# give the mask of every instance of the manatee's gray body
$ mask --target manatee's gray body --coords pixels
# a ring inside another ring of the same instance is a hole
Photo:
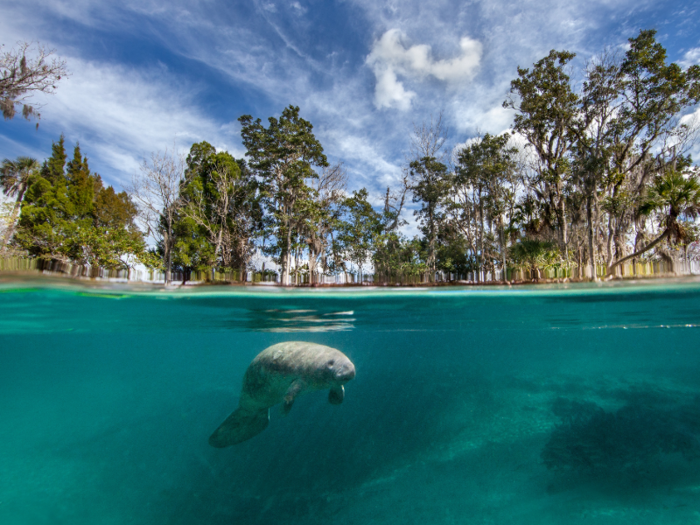
[[[236,444],[251,438],[264,430],[269,422],[269,408],[279,403],[284,403],[283,410],[285,414],[289,412],[296,397],[304,393],[329,388],[329,402],[333,404],[341,404],[345,395],[343,385],[355,377],[355,369],[353,364],[342,352],[327,346],[304,342],[284,342],[269,347],[256,356],[249,366],[245,374],[238,407],[216,430],[209,439],[210,445],[221,448]]]

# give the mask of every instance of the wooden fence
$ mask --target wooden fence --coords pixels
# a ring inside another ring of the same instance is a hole
[[[585,266],[580,273],[576,264],[539,269],[539,276],[530,270],[519,268],[507,268],[505,275],[502,269],[485,272],[469,272],[464,274],[441,272],[431,275],[371,274],[344,273],[316,276],[315,283],[323,285],[418,285],[434,283],[477,284],[499,283],[504,281],[519,282],[578,280],[590,280],[590,266]],[[157,284],[164,284],[164,271],[141,269],[113,270],[86,265],[30,258],[0,258],[0,272],[18,272],[39,273],[122,282],[143,282]],[[700,275],[700,260],[690,259],[672,263],[661,261],[638,262],[620,265],[616,276],[624,278],[642,278],[687,275]],[[272,271],[250,271],[243,274],[238,270],[224,272],[172,272],[172,283],[267,283],[279,283],[279,275]],[[309,285],[310,280],[308,272],[296,272],[290,276],[293,287]],[[606,266],[597,264],[596,272],[599,279],[606,278]]]

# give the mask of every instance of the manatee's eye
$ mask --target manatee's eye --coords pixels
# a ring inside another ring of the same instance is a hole
[[[334,359],[333,361],[332,359],[328,361],[327,365],[328,367],[332,367],[334,364]]]

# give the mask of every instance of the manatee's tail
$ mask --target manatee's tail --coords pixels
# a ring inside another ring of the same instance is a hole
[[[214,447],[219,448],[227,447],[247,440],[262,432],[268,426],[269,420],[269,409],[265,409],[257,412],[246,411],[238,408],[216,429],[209,439],[209,444]]]

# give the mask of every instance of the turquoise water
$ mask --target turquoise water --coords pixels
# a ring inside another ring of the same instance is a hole
[[[263,288],[203,289],[170,292],[113,287],[81,287],[58,282],[6,281],[0,285],[0,521],[3,525],[84,524],[502,524],[683,524],[700,523],[700,284],[696,281],[590,286],[421,290],[281,291]],[[324,391],[300,397],[287,417],[275,406],[268,429],[254,438],[231,448],[215,449],[206,440],[237,404],[243,375],[254,356],[271,344],[294,340],[317,342],[342,350],[355,364],[358,376],[345,386],[345,402],[331,406]]]

